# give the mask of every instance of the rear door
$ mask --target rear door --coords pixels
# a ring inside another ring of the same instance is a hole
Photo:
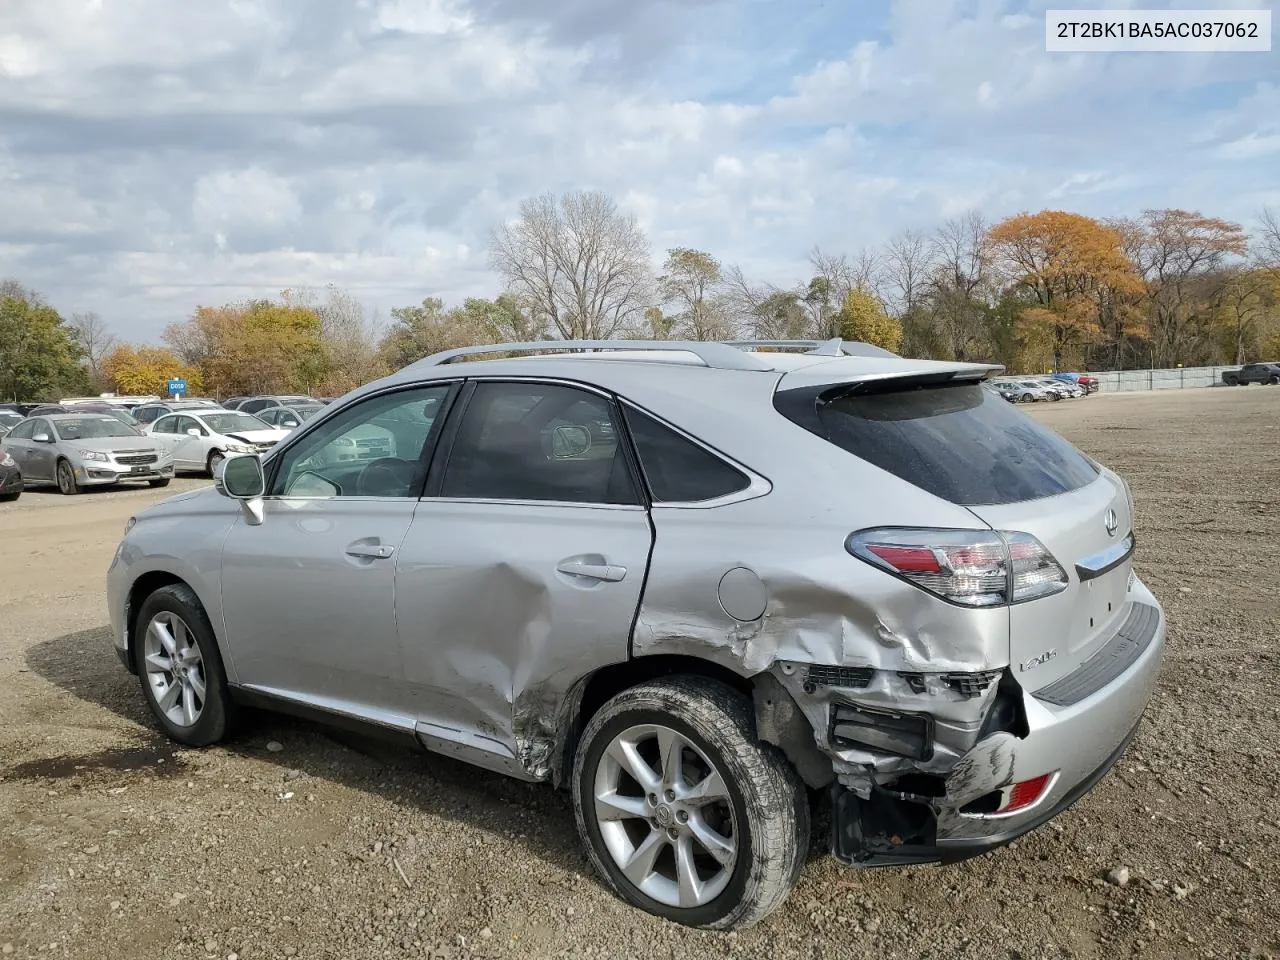
[[[628,659],[631,630],[643,588],[652,537],[646,506],[626,448],[619,440],[617,407],[608,395],[585,387],[549,382],[484,380],[467,387],[443,446],[398,557],[395,596],[407,686],[421,738],[430,748],[517,776],[536,779],[546,774],[557,709],[574,681],[598,668]]]

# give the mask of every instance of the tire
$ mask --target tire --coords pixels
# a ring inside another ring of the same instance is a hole
[[[685,925],[718,930],[742,929],[759,921],[786,901],[804,865],[810,843],[810,813],[807,795],[795,771],[778,750],[756,739],[750,702],[721,683],[685,675],[642,684],[612,697],[589,721],[578,744],[571,783],[578,831],[596,871],[621,899],[648,912]],[[680,804],[681,793],[667,792],[666,782],[693,791],[717,774],[723,787],[718,803]],[[667,782],[656,773],[667,743],[683,744],[677,753],[683,773]],[[650,847],[658,849],[636,884],[627,877],[619,863]],[[681,890],[677,851],[693,851],[687,861],[701,889],[696,895]],[[626,804],[622,817],[599,820],[597,794],[619,798]],[[611,752],[622,739],[632,743],[632,761],[625,770]],[[710,856],[712,845],[721,848],[728,863]],[[694,841],[694,834],[712,839],[710,847]],[[630,770],[646,779],[647,792]]]
[[[1280,376],[1273,375],[1269,379],[1268,383],[1271,385],[1280,385]]]
[[[231,730],[235,707],[229,696],[225,673],[213,631],[207,616],[194,592],[184,584],[170,584],[149,595],[139,608],[133,655],[144,696],[159,725],[169,738],[189,746],[206,746],[221,741]],[[187,673],[185,680],[174,671],[163,669],[163,662],[174,664],[175,658]],[[176,687],[177,691],[171,702],[166,702],[166,694]],[[163,627],[171,643],[155,627]]]
[[[1032,394],[1028,393],[1024,393],[1021,398],[1022,402],[1034,402],[1035,398]]]
[[[170,478],[162,478],[158,479],[153,479],[148,481],[148,486],[151,488],[162,488],[166,487],[170,484],[171,480]]]
[[[12,502],[18,500],[21,495],[21,491],[18,492],[0,495],[0,502]]]
[[[211,479],[214,475],[214,470],[218,463],[225,459],[225,455],[222,451],[216,450],[212,450],[208,456],[206,466],[207,471]]]
[[[75,477],[73,469],[68,461],[64,459],[59,459],[55,469],[56,481],[60,493],[67,496],[79,494],[81,489]]]

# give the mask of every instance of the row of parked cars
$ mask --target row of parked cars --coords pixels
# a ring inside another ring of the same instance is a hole
[[[1076,373],[1061,373],[1048,376],[1012,378],[995,378],[990,381],[991,386],[1010,402],[1055,401],[1084,396],[1097,391],[1099,384],[1096,378]]]
[[[179,471],[212,472],[228,454],[263,453],[324,406],[325,401],[299,396],[235,397],[223,404],[211,399],[160,400],[156,398],[72,398],[56,404],[25,405],[9,404],[0,409],[0,500],[15,500],[28,485],[55,484],[62,494],[74,495],[87,486],[111,485],[126,481],[146,482],[153,487],[165,487]]]

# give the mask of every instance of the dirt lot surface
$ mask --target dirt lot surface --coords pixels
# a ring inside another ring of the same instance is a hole
[[[857,873],[824,858],[811,864],[789,903],[764,923],[734,936],[691,931],[631,910],[602,890],[580,852],[568,800],[547,787],[523,785],[449,761],[367,748],[310,725],[267,717],[225,748],[179,751],[157,736],[136,683],[115,661],[105,625],[104,574],[126,517],[160,492],[91,493],[74,499],[36,491],[0,508],[0,944],[4,957],[171,958],[554,956],[663,958],[724,956],[909,958],[1210,957],[1280,956],[1280,698],[1280,563],[1280,390],[1254,387],[1082,398],[1028,409],[1131,481],[1137,499],[1140,572],[1166,606],[1172,627],[1160,687],[1121,766],[1078,806],[1010,848],[960,865]]]

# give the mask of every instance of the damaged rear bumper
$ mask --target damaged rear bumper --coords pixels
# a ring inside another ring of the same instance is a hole
[[[936,821],[912,842],[877,850],[869,849],[866,833],[867,813],[876,818],[893,815],[882,809],[867,810],[866,804],[855,792],[836,783],[832,785],[832,827],[831,850],[834,857],[845,865],[863,867],[880,867],[935,863],[955,863],[993,851],[1038,828],[1065,811],[1094,788],[1120,759],[1138,730],[1136,723],[1118,747],[1095,770],[1064,793],[1049,808],[1037,807],[1036,812],[1013,827],[975,838],[957,837],[937,838]],[[903,802],[894,795],[876,791],[881,803],[892,809]]]
[[[1020,696],[1027,726],[1016,734],[1004,730],[982,737],[942,778],[934,778],[932,794],[907,781],[874,783],[868,790],[837,781],[832,787],[832,854],[843,863],[858,866],[883,866],[963,860],[997,848],[1043,825],[1089,792],[1119,760],[1135,733],[1157,681],[1166,632],[1165,616],[1144,585],[1136,585],[1131,644],[1121,628],[1114,646],[1119,651],[1110,663],[1084,663],[1085,679],[1094,681],[1087,696],[1079,683],[1065,693],[1063,681]],[[1038,781],[1044,784],[1028,805],[1006,807],[1013,785]],[[1107,671],[1105,684],[1098,686],[1101,671]]]

